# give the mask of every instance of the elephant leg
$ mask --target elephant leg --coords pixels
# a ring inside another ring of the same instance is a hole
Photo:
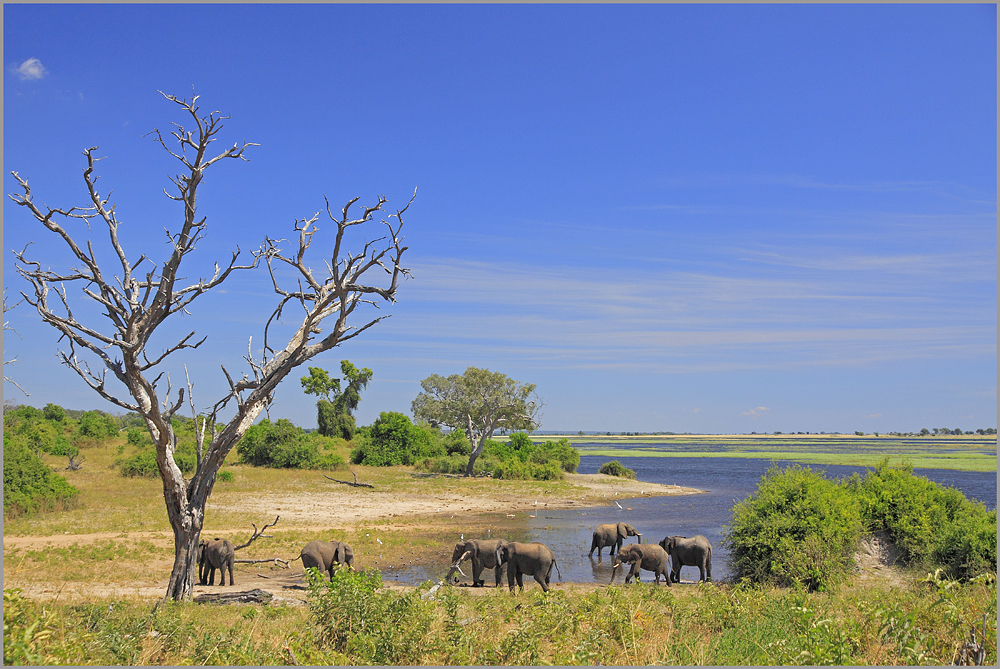
[[[542,588],[544,592],[548,592],[549,588],[546,580],[537,570],[534,576],[535,580],[537,581]]]
[[[517,580],[516,568],[511,561],[508,566],[508,572],[507,576],[509,589],[512,593],[515,586],[516,578]]]
[[[228,565],[229,573],[230,586],[234,586],[233,565],[233,560],[230,560]]]
[[[480,560],[476,557],[473,558],[473,587],[484,587],[484,581],[482,578],[482,573],[484,568]]]
[[[516,580],[519,591],[523,591],[523,574],[519,569],[516,573]]]
[[[499,566],[494,569],[495,581],[495,587],[501,587],[502,573],[502,567]]]

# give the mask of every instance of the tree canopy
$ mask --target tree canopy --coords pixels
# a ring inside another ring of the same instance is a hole
[[[533,431],[539,425],[538,416],[541,404],[535,392],[535,384],[518,382],[501,373],[469,366],[462,375],[454,374],[447,377],[432,375],[420,382],[423,390],[412,402],[411,409],[415,418],[425,420],[432,424],[465,429],[472,446],[465,475],[472,476],[474,463],[481,453],[487,441],[497,429]]]
[[[317,403],[317,415],[319,433],[325,436],[337,436],[350,440],[353,436],[356,426],[353,415],[361,399],[361,392],[373,376],[372,370],[367,368],[358,369],[349,360],[341,360],[341,371],[348,385],[341,391],[341,379],[331,378],[326,370],[318,367],[308,367],[310,374],[300,380],[305,393],[317,395],[321,398]]]

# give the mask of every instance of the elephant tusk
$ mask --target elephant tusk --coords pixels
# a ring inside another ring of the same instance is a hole
[[[457,570],[462,576],[466,576],[460,567],[461,560],[451,566],[452,571],[453,570]]]

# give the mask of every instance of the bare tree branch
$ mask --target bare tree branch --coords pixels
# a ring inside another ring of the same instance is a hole
[[[149,252],[129,255],[118,232],[125,222],[107,193],[99,189],[97,146],[84,149],[83,180],[88,204],[82,207],[56,208],[36,204],[28,180],[12,172],[19,190],[8,197],[61,241],[71,254],[73,267],[54,271],[29,254],[30,245],[15,254],[17,273],[29,284],[23,299],[68,342],[59,358],[103,398],[143,417],[155,445],[168,515],[175,534],[175,560],[167,595],[176,599],[189,599],[194,581],[194,561],[206,504],[222,462],[255,419],[271,405],[278,384],[297,366],[372,327],[388,315],[370,315],[355,325],[350,320],[360,306],[378,308],[381,302],[393,303],[400,281],[411,274],[401,263],[405,250],[401,233],[406,206],[381,221],[383,235],[367,241],[349,240],[347,233],[358,226],[377,225],[376,213],[383,211],[388,200],[383,196],[366,206],[354,207],[360,198],[351,198],[337,216],[325,197],[326,216],[336,225],[332,255],[311,265],[309,259],[319,228],[320,213],[293,222],[296,241],[287,255],[281,248],[288,240],[265,237],[263,244],[242,262],[238,245],[225,263],[216,262],[210,274],[187,284],[179,269],[205,235],[210,222],[197,211],[197,193],[208,169],[228,159],[247,160],[246,151],[257,144],[247,141],[216,152],[212,146],[229,117],[217,112],[201,113],[197,94],[187,99],[160,93],[180,110],[185,123],[173,123],[165,133],[155,128],[149,135],[182,169],[170,178],[169,200],[180,204],[177,227],[166,231],[168,246],[165,256],[156,261]],[[264,337],[259,359],[254,356],[251,336],[244,360],[250,369],[236,381],[224,365],[220,366],[229,390],[211,404],[200,425],[192,394],[194,385],[185,365],[186,385],[173,396],[168,367],[181,352],[204,344],[193,331],[153,352],[149,346],[162,323],[174,314],[187,314],[198,297],[219,287],[241,270],[253,270],[263,262],[268,268],[276,300],[264,327]],[[174,459],[176,438],[170,419],[183,405],[186,389],[198,441],[198,465],[191,479],[185,479]],[[92,221],[102,230],[113,260],[102,267],[90,234]],[[79,300],[99,309],[99,318],[82,309],[78,321],[73,308]],[[119,382],[131,398],[123,401],[106,387],[108,382]],[[290,302],[303,308],[295,321],[285,325]],[[101,363],[98,371],[77,357],[77,350]],[[293,270],[291,283],[274,269],[279,266]],[[222,411],[234,412],[224,425],[216,422]],[[166,392],[157,386],[166,373]],[[207,424],[211,424],[211,438],[206,445]]]
[[[261,537],[268,538],[273,538],[268,535],[264,535],[263,533],[267,528],[275,526],[280,519],[280,516],[276,516],[275,521],[269,524],[266,524],[258,531],[256,524],[251,523],[255,530],[247,542],[238,546],[234,547],[234,551],[242,549],[247,547],[259,538]]]

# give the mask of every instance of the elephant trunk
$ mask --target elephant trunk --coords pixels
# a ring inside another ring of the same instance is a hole
[[[641,544],[642,542],[642,536],[644,536],[640,533],[637,533],[636,535],[638,539],[638,543]]]
[[[610,582],[609,580],[609,585],[613,584],[617,570],[621,565],[622,563],[616,561],[613,565],[613,567]]]

